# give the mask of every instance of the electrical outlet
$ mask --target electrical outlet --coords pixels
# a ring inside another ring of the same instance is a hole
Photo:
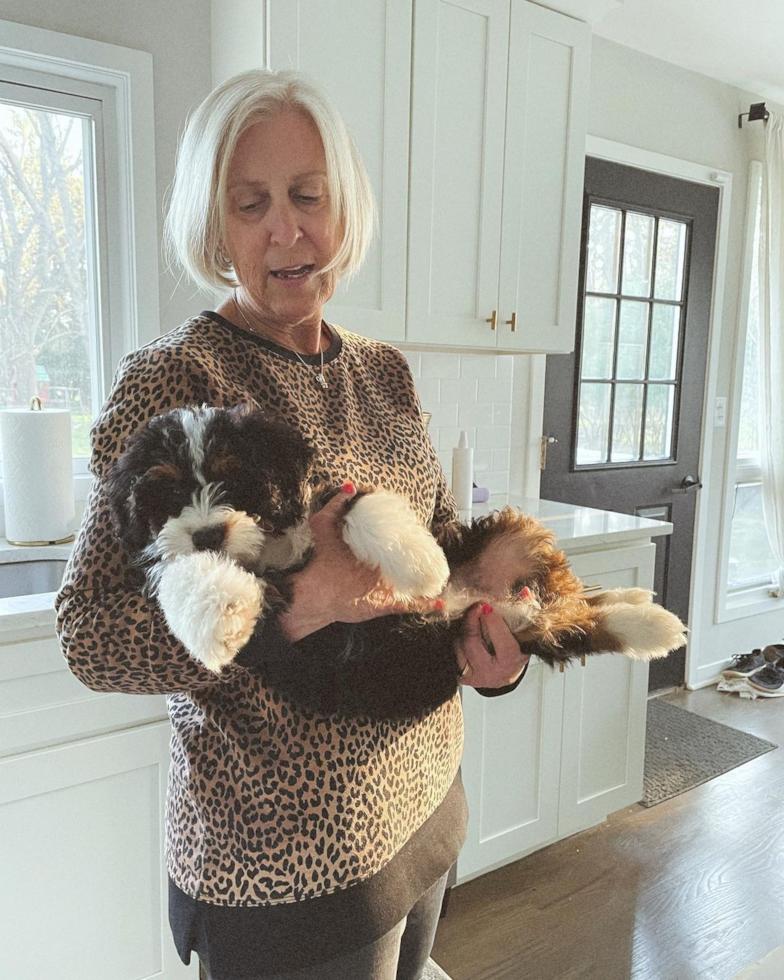
[[[715,398],[714,421],[714,427],[725,427],[726,423],[727,401],[727,397],[721,397]]]

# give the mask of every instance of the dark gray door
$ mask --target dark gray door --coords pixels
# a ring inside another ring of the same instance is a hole
[[[719,189],[588,157],[586,168],[576,353],[547,356],[543,438],[549,440],[540,491],[543,498],[672,521],[673,536],[655,538],[657,550],[655,586],[659,602],[686,621],[688,617],[695,509],[701,474],[699,454],[719,195]],[[651,691],[684,683],[685,649],[651,664]]]

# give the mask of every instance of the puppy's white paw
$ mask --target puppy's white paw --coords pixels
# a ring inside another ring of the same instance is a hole
[[[162,569],[157,588],[157,597],[171,632],[186,647],[193,658],[215,673],[231,662],[251,636],[262,609],[264,582],[222,554],[205,551],[178,556]]]
[[[369,567],[378,569],[380,575],[390,587],[396,600],[403,601],[415,597],[435,597],[443,590],[449,576],[449,570],[444,553],[431,534],[419,520],[406,499],[397,494],[382,490],[367,494],[357,501],[344,518],[343,538],[358,560]]]
[[[620,640],[619,651],[632,659],[649,660],[666,656],[670,652],[686,644],[686,628],[678,617],[656,604],[618,604],[609,606],[603,611],[607,629]]]
[[[620,603],[635,605],[644,605],[652,602],[654,594],[651,590],[639,588],[622,588],[604,591],[592,596],[590,594],[584,597],[590,602],[595,605],[608,605]]]

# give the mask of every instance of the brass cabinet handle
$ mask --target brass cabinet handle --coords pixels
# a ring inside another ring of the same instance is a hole
[[[601,584],[596,584],[598,585],[583,586],[582,591],[584,593],[600,591],[604,588]]]
[[[586,655],[584,654],[580,656],[581,667],[586,667]],[[563,661],[559,665],[560,673],[564,673],[565,669]]]
[[[491,317],[487,318],[485,322],[491,323],[491,330],[495,331],[497,329],[498,315],[498,311],[494,310]]]
[[[516,312],[513,312],[510,320],[506,320],[505,322],[507,325],[511,325],[511,331],[513,334],[516,330],[516,322],[517,316]]]

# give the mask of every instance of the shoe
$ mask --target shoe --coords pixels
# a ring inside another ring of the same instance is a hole
[[[780,657],[776,662],[770,663],[747,678],[746,682],[748,686],[757,692],[758,696],[769,697],[784,697],[784,657]]]
[[[762,649],[756,648],[750,653],[739,655],[735,657],[729,667],[722,671],[723,676],[728,678],[733,677],[748,677],[760,670],[769,663]],[[776,653],[776,660],[784,654],[784,648],[781,653]],[[766,647],[765,651],[772,648]]]

